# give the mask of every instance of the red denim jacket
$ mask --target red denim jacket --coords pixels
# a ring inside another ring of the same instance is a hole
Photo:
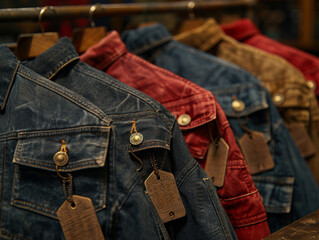
[[[263,35],[262,35],[258,29],[251,20],[247,19],[241,19],[229,24],[226,24],[221,26],[225,33],[230,36],[244,43],[285,58],[289,62],[301,71],[307,80],[310,87],[313,88],[317,96],[319,96],[319,76],[319,58],[316,57],[305,52],[278,42]]]
[[[161,103],[170,111],[175,115],[183,134],[185,140],[192,154],[204,169],[206,160],[208,147],[211,141],[211,129],[218,128],[219,133],[229,145],[229,152],[227,162],[224,184],[218,191],[221,202],[240,240],[253,240],[264,238],[270,234],[266,218],[266,213],[260,195],[253,182],[245,161],[236,143],[233,133],[222,109],[212,94],[208,91],[195,84],[172,73],[156,66],[133,54],[129,53],[117,32],[112,31],[102,40],[96,45],[90,48],[81,56],[81,60],[96,68],[102,70],[121,81],[145,93]],[[190,117],[186,122],[180,121],[185,114]]]

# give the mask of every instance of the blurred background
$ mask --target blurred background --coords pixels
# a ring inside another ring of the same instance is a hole
[[[203,14],[196,15],[196,17],[214,17],[220,23],[228,23],[240,18],[247,17],[251,19],[258,26],[262,33],[272,38],[284,43],[301,49],[319,56],[319,13],[319,0],[258,0],[256,4],[252,7],[245,7],[234,9],[221,9]],[[121,16],[107,17],[95,20],[96,26],[106,26],[109,30],[113,29],[121,32],[126,29],[135,28],[142,24],[156,22],[164,23],[168,29],[173,32],[183,19],[188,17],[187,13],[183,14],[177,14],[173,13],[167,14],[154,14],[148,13],[130,16]],[[83,5],[99,3],[103,4],[116,3],[128,3],[149,2],[145,0],[108,0],[104,1],[90,0],[10,0],[2,0],[0,3],[0,8],[13,8],[67,5]],[[22,23],[0,23],[0,43],[11,43],[16,41],[19,34],[24,33],[41,32],[39,23],[24,22]],[[71,21],[44,22],[43,25],[46,31],[58,31],[61,36],[71,36],[73,29],[77,27],[88,27],[88,19],[75,19]],[[151,2],[165,2],[163,1],[153,0]]]

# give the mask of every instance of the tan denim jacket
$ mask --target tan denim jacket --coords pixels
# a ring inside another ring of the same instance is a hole
[[[237,65],[251,72],[263,82],[271,94],[276,105],[287,125],[293,138],[301,152],[306,159],[318,183],[319,183],[319,136],[318,132],[319,126],[319,110],[314,93],[301,73],[284,59],[280,57],[241,43],[225,34],[214,19],[208,19],[203,25],[183,33],[181,33],[174,37],[177,41],[215,55],[221,58]]]

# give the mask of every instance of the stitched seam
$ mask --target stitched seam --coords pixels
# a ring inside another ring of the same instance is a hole
[[[238,200],[236,199],[244,198],[251,195],[258,193],[258,190],[255,190],[255,191],[245,194],[235,197],[226,199],[222,199],[222,200],[227,201]]]
[[[15,68],[9,84],[7,91],[2,104],[1,106],[1,110],[4,110],[6,103],[8,99],[9,95],[11,91],[11,89],[14,83],[15,77],[19,68],[20,64],[20,61],[18,61],[16,66]]]
[[[39,161],[31,160],[33,159],[23,158],[18,157],[20,158],[15,157],[14,160],[15,163],[26,166],[35,167],[40,169],[44,169],[50,171],[55,171],[55,168],[53,163],[51,169],[49,164],[40,164]],[[104,166],[96,164],[95,161],[97,160],[93,159],[95,160],[91,160],[81,163],[75,163],[71,165],[73,166],[66,167],[62,169],[58,170],[61,172],[71,172],[82,169],[93,168],[99,168]]]
[[[66,62],[65,62],[67,59],[61,63],[55,66],[54,69],[44,76],[47,77],[45,78],[51,79],[61,70],[70,63],[76,60],[78,60],[81,58],[78,56],[79,57],[69,56],[69,58],[72,58]],[[56,72],[53,72],[54,71]]]
[[[110,132],[110,128],[112,127],[100,126],[86,126],[82,127],[64,128],[63,129],[39,131],[21,132],[18,133],[18,138],[21,139],[37,138],[46,137],[53,137],[68,134],[72,134],[87,133],[99,135],[108,135]]]

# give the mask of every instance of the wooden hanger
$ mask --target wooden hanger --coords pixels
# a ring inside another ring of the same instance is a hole
[[[191,1],[190,1],[187,6],[188,6],[189,15],[189,19],[184,20],[181,24],[177,33],[181,33],[186,32],[193,29],[198,27],[205,23],[205,19],[203,18],[196,18],[196,17],[194,13],[194,9],[196,5],[195,2]]]
[[[96,27],[93,19],[93,15],[95,11],[100,4],[95,4],[90,8],[89,13],[89,17],[90,27],[84,28],[78,28],[73,30],[72,37],[72,42],[76,49],[79,54],[83,53],[90,47],[96,44],[102,39],[105,37],[107,31],[106,27]]]
[[[47,6],[43,8],[42,8],[39,14],[39,23],[41,27],[42,33],[24,34],[20,34],[18,38],[17,45],[14,51],[15,55],[19,58],[17,59],[23,60],[36,57],[37,56],[51,47],[58,42],[59,38],[59,36],[57,32],[49,32],[45,33],[42,24],[41,25],[43,15],[47,9],[51,9],[54,10],[52,6]]]

